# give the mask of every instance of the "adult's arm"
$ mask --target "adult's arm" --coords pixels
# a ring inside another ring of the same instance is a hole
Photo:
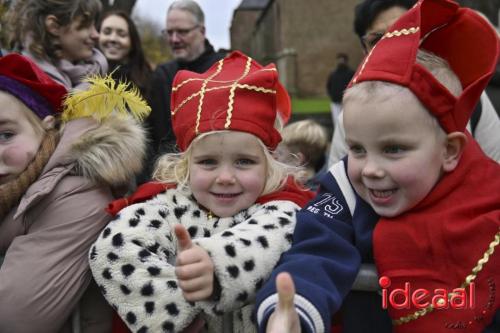
[[[57,332],[66,322],[91,280],[87,257],[88,250],[102,229],[109,220],[109,216],[105,213],[103,205],[111,199],[111,195],[107,189],[92,187],[88,184],[81,184],[81,177],[66,177],[60,182],[61,188],[72,188],[71,192],[57,189],[45,200],[34,209],[32,216],[18,223],[30,223],[27,233],[16,237],[6,252],[5,259],[0,269],[0,331],[21,333],[28,332]]]

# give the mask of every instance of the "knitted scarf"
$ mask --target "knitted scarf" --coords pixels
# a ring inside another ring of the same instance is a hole
[[[0,222],[9,213],[12,208],[18,204],[20,199],[31,185],[37,180],[55,149],[59,140],[59,134],[57,130],[50,130],[46,132],[39,149],[34,159],[30,162],[25,170],[14,179],[6,184],[0,185]]]

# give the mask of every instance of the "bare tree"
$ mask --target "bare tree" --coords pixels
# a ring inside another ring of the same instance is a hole
[[[111,10],[122,10],[126,12],[130,15],[136,3],[136,0],[101,0],[103,7],[103,12],[105,12]]]

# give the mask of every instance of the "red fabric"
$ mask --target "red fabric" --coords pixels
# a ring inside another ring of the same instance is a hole
[[[2,57],[0,57],[0,75],[8,77],[20,83],[29,88],[42,97],[49,103],[53,110],[53,112],[61,112],[63,99],[67,93],[65,87],[59,84],[52,79],[35,64],[27,58],[18,54],[13,53]]]
[[[495,71],[500,47],[497,34],[490,24],[471,9],[459,7],[455,2],[447,0],[421,0],[389,28],[386,34],[365,58],[349,86],[365,81],[385,81],[408,87],[438,120],[446,132],[464,131],[471,114],[489,80]],[[416,55],[419,48],[434,53],[447,61],[462,83],[463,91],[457,99],[425,69],[416,63]]]
[[[167,184],[155,182],[150,182],[140,185],[135,192],[130,196],[123,198],[118,199],[108,204],[106,210],[110,215],[114,216],[121,210],[129,205],[137,203],[146,201],[163,192],[170,188],[174,188],[177,186],[174,184]]]
[[[404,288],[405,282],[409,282],[412,290],[423,288],[430,291],[433,296],[435,288],[442,288],[450,292],[455,288],[459,288],[488,248],[494,237],[500,230],[500,165],[486,157],[477,144],[469,135],[469,142],[457,168],[452,172],[444,176],[429,195],[413,209],[395,218],[381,218],[375,228],[373,236],[375,261],[380,275],[389,277],[392,281],[389,292],[395,288]],[[479,273],[475,281],[475,309],[438,309],[416,320],[394,327],[394,332],[401,333],[418,332],[449,333],[453,327],[464,327],[460,331],[471,333],[480,332],[492,321],[492,317],[500,305],[500,245]],[[410,309],[397,310],[389,304],[389,313],[393,320],[412,313],[418,310],[410,301]]]
[[[112,324],[112,333],[129,333],[131,332],[116,311],[113,313]]]
[[[174,78],[171,102],[172,124],[179,148],[184,151],[198,134],[214,131],[227,130],[241,131],[253,134],[262,140],[266,146],[274,149],[281,140],[280,134],[274,127],[276,116],[278,112],[286,123],[290,116],[290,98],[278,79],[278,74],[273,64],[264,67],[240,52],[236,51],[215,64],[208,70],[201,74],[184,70],[179,71]]]
[[[311,191],[299,186],[292,177],[289,177],[286,183],[284,188],[278,191],[259,197],[256,202],[262,204],[275,200],[287,200],[291,201],[295,203],[301,207],[306,206],[304,205],[315,197],[315,193]]]

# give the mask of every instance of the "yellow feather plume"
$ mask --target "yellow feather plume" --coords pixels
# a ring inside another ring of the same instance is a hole
[[[129,113],[141,122],[151,111],[151,109],[141,96],[140,91],[129,83],[121,82],[117,83],[109,74],[104,77],[96,76],[89,77],[85,81],[90,83],[90,89],[82,91],[72,91],[64,101],[64,109],[62,115],[62,121],[67,122],[73,119],[85,117],[92,117],[99,121],[108,117],[111,113],[125,116]]]

